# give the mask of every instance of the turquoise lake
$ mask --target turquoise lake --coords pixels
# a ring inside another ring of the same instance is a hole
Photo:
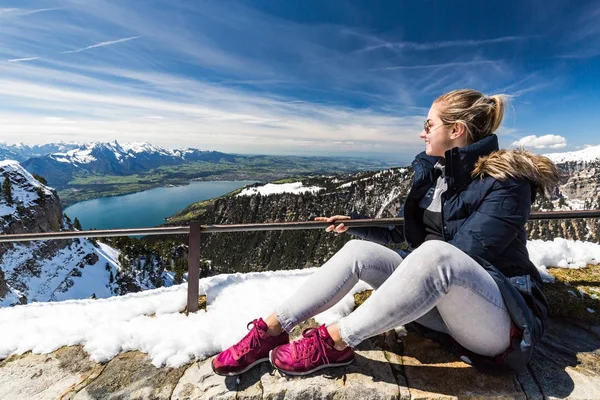
[[[84,230],[92,229],[137,228],[154,227],[165,223],[165,217],[169,217],[193,203],[220,196],[256,181],[208,181],[206,182],[193,182],[187,186],[165,187],[156,188],[145,191],[127,195],[101,198],[80,202],[68,207],[64,211],[72,220],[78,218]]]

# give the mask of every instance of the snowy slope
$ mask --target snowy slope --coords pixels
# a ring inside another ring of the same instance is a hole
[[[4,173],[8,175],[11,181],[12,195],[12,202],[7,201],[4,196],[0,196],[0,233],[5,225],[2,221],[11,216],[17,217],[17,207],[23,207],[27,208],[35,206],[41,197],[52,196],[52,189],[40,183],[16,161],[10,160],[0,161],[0,189],[5,181]]]
[[[87,298],[93,295],[97,297],[108,297],[114,294],[116,283],[110,281],[110,276],[115,277],[120,269],[117,251],[103,244],[94,245],[89,239],[76,239],[10,243],[0,243],[0,293],[5,292],[0,299],[0,307],[26,302],[47,301]],[[0,233],[28,233],[65,230],[74,230],[69,222],[63,217],[58,197],[53,189],[40,183],[18,163],[14,161],[1,161],[0,166],[0,188],[7,178],[10,184],[13,199],[7,199],[4,193],[0,194]]]
[[[76,239],[34,267],[29,260],[43,250],[43,244],[36,242],[28,245],[24,244],[16,244],[1,257],[2,263],[2,270],[7,278],[10,295],[0,300],[0,307],[18,304],[21,298],[25,297],[29,303],[67,300],[72,299],[83,299],[92,297],[105,298],[113,296],[114,285],[109,283],[110,274],[116,275],[121,266],[117,263],[118,252],[100,242],[96,248],[88,239]]]
[[[590,146],[582,150],[570,152],[556,153],[544,154],[548,157],[553,161],[558,164],[569,162],[590,162],[595,161],[600,159],[600,145],[596,146]]]

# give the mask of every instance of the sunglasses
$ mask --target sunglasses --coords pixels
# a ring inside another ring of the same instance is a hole
[[[447,123],[442,123],[435,128],[432,129],[429,123],[429,120],[425,120],[424,123],[424,131],[428,134],[442,126],[447,125],[451,125]]]

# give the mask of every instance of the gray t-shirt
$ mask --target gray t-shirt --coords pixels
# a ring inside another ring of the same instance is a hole
[[[434,167],[438,178],[419,202],[419,207],[423,209],[423,222],[425,226],[426,236],[425,241],[430,240],[443,240],[443,230],[442,212],[442,195],[447,189],[447,183],[445,179],[444,172],[445,166],[442,159],[442,162],[438,162]]]

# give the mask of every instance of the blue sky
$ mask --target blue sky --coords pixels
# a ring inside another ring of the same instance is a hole
[[[238,153],[390,156],[405,160],[424,148],[418,135],[432,100],[446,91],[467,86],[488,94],[503,93],[515,96],[499,136],[503,148],[524,145],[541,152],[568,151],[599,144],[600,108],[600,3],[591,1],[375,1],[280,1],[86,0],[0,1],[0,141],[40,143],[55,141],[146,141],[171,147],[192,147]]]

